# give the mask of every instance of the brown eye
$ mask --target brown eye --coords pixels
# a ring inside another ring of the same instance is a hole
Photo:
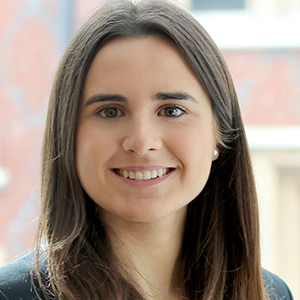
[[[160,116],[166,116],[164,117],[174,118],[182,116],[182,115],[187,113],[186,112],[184,109],[177,106],[167,106],[163,108],[162,108],[159,113]]]
[[[100,110],[97,114],[103,118],[108,118],[106,119],[113,118],[119,117],[124,115],[122,111],[119,108],[115,107],[108,107]]]

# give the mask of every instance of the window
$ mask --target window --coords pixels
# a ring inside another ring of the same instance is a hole
[[[241,9],[245,9],[245,0],[193,0],[193,8],[197,10],[197,9],[202,10],[230,10]]]

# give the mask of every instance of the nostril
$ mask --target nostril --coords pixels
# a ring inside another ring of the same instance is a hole
[[[150,134],[144,134],[146,133],[140,134],[128,133],[124,139],[122,143],[122,146],[124,150],[130,153],[135,153],[139,155],[141,155],[145,154],[150,151],[152,152],[155,151],[159,150],[161,147],[162,143],[161,139],[155,136],[150,136]]]

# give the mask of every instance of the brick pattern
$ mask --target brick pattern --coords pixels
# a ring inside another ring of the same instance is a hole
[[[77,29],[102,1],[100,0],[0,0],[0,157],[0,165],[8,169],[11,175],[10,184],[4,189],[0,190],[0,264],[27,250],[31,247],[34,236],[38,211],[39,184],[39,165],[41,144],[47,105],[51,84],[59,58],[68,41],[70,33],[70,28]],[[300,125],[300,50],[282,50],[274,51],[262,50],[260,51],[236,51],[226,52],[225,56],[236,84],[245,121],[249,125]],[[70,18],[66,18],[67,13]]]
[[[245,51],[237,51],[225,52],[224,54],[233,77],[237,90],[244,120],[246,125],[277,126],[300,125],[300,49],[295,49],[291,50],[287,49],[285,50],[267,50]]]
[[[40,151],[45,119],[46,110],[51,84],[61,51],[61,43],[60,36],[63,29],[59,28],[59,15],[60,9],[59,0],[28,1],[22,0],[15,0],[11,1],[1,0],[0,5],[0,133],[0,158],[1,166],[6,168],[10,172],[11,178],[9,185],[0,191],[0,263],[4,262],[18,254],[29,249],[32,244],[38,210],[38,187]]]

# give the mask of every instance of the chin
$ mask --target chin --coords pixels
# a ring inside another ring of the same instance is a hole
[[[142,209],[118,212],[110,212],[101,208],[101,217],[105,219],[108,223],[112,222],[116,222],[118,220],[121,222],[126,222],[126,223],[130,222],[137,223],[152,223],[162,221],[162,220],[167,221],[168,219],[172,220],[185,217],[187,209],[187,205],[178,209],[166,209],[158,208],[152,209],[148,207],[147,209]]]

